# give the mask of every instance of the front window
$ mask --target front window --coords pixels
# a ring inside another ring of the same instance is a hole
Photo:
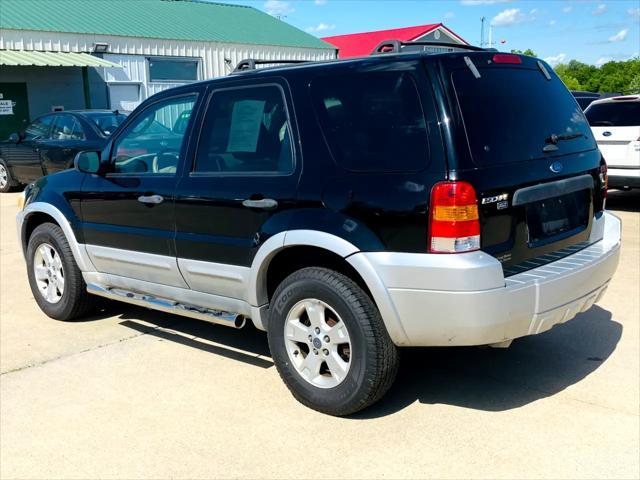
[[[48,139],[51,125],[53,121],[53,116],[51,115],[39,118],[27,127],[24,133],[24,140],[35,140]]]
[[[176,124],[184,112],[192,112],[196,99],[196,94],[164,100],[149,106],[129,125],[124,133],[119,137],[114,146],[114,172],[128,174],[175,174],[178,166],[183,143],[185,130],[181,127],[176,128]]]

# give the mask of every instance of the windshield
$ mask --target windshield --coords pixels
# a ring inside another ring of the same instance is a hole
[[[122,124],[126,117],[125,115],[119,113],[117,114],[113,112],[106,112],[94,113],[96,112],[86,114],[88,118],[94,122],[102,133],[107,136],[113,134],[119,125]]]
[[[526,161],[552,155],[563,155],[597,148],[590,128],[580,107],[560,79],[554,76],[548,81],[541,71],[522,68],[491,68],[479,68],[481,77],[476,79],[469,69],[453,71],[452,78],[473,160],[477,167]]]
[[[594,104],[589,107],[585,114],[591,126],[612,126],[616,127],[623,126],[640,126],[640,102],[634,101],[619,101],[619,103],[610,103]]]

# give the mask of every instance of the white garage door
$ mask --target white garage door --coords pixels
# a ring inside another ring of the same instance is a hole
[[[110,104],[110,108],[113,110],[117,110],[127,112],[134,110],[141,102],[140,95],[140,84],[109,84]]]

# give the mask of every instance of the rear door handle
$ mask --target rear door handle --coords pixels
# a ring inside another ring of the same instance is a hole
[[[161,195],[153,194],[155,195],[142,195],[138,197],[138,201],[145,204],[156,205],[161,203],[165,200],[164,199]]]
[[[258,200],[253,200],[247,199],[242,202],[243,206],[250,208],[256,208],[260,209],[271,210],[277,208],[278,202],[273,199],[266,198]]]

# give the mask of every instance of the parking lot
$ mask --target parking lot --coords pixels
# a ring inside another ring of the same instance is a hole
[[[1,194],[0,408],[1,478],[382,478],[467,477],[638,478],[640,439],[639,389],[640,367],[639,292],[640,272],[640,192],[611,192],[608,207],[623,219],[623,251],[619,269],[601,303],[570,322],[541,335],[518,340],[507,351],[484,348],[416,349],[404,351],[398,382],[379,404],[351,418],[331,418],[306,409],[291,397],[270,360],[265,334],[251,329],[239,331],[120,304],[106,304],[99,315],[69,324],[48,319],[38,308],[30,292],[15,232],[16,194]]]

